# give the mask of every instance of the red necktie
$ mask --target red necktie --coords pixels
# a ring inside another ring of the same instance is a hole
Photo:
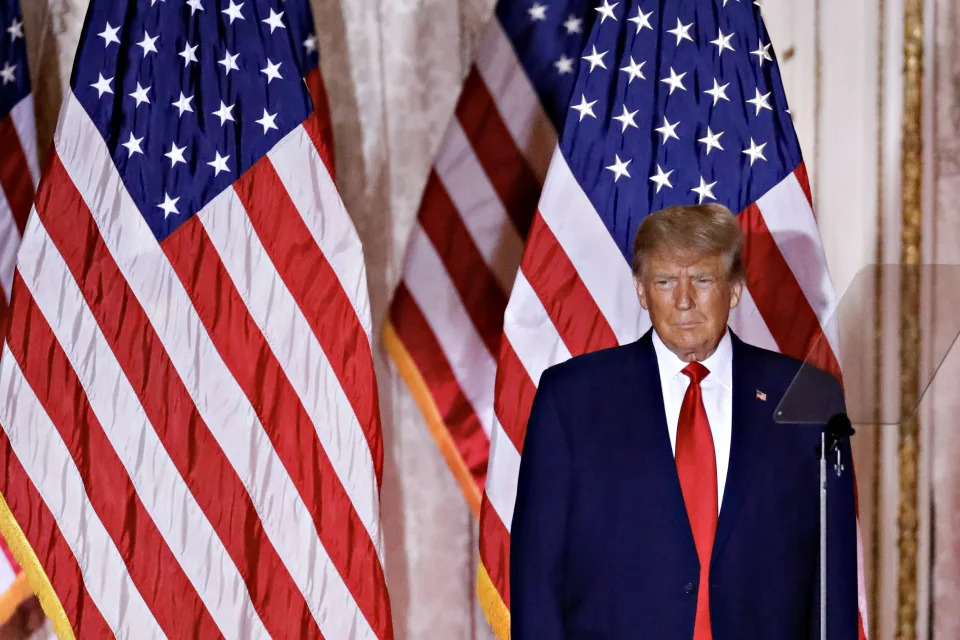
[[[709,568],[718,517],[716,457],[712,435],[702,398],[700,383],[710,372],[704,365],[695,362],[686,366],[681,373],[691,378],[680,411],[677,430],[675,459],[682,492],[700,563],[700,577],[693,640],[711,640],[709,604]]]

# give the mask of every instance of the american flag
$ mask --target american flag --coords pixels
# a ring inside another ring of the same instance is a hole
[[[288,6],[276,0],[94,0],[89,8],[49,162],[25,231],[15,278],[10,328],[0,363],[0,488],[5,499],[0,523],[59,632],[85,637],[392,638],[390,607],[383,576],[379,505],[383,450],[370,342],[370,317],[362,248],[319,150],[325,145],[298,62]]]
[[[331,175],[335,178],[335,157],[333,143],[332,123],[324,81],[320,69],[320,52],[310,0],[281,0],[286,23],[294,42],[294,52],[313,101],[315,114],[322,144],[317,148]]]
[[[637,300],[630,267],[633,235],[645,216],[665,206],[717,201],[736,211],[745,236],[744,260],[748,271],[746,292],[730,323],[747,342],[804,358],[824,330],[830,344],[814,357],[821,366],[837,372],[835,332],[826,319],[834,298],[815,219],[807,177],[770,40],[756,3],[725,0],[601,0],[588,10],[597,17],[581,56],[580,67],[560,142],[551,164],[506,311],[496,379],[491,455],[481,510],[479,596],[496,631],[503,638],[509,634],[509,547],[517,479],[526,425],[538,381],[545,368],[582,353],[635,341],[650,327]],[[519,2],[510,18],[520,24],[551,22],[532,17]],[[555,3],[535,2],[538,13],[558,19]],[[543,67],[521,56],[521,62],[532,77]],[[861,562],[861,619],[865,619]],[[555,46],[551,53],[557,61],[566,53]]]
[[[4,327],[7,321],[16,255],[29,213],[39,175],[34,108],[28,69],[25,33],[19,0],[0,0],[0,288],[0,327]],[[0,622],[6,620],[23,600],[31,595],[25,576],[4,541],[0,540]]]
[[[39,175],[34,108],[27,62],[27,51],[23,21],[19,0],[0,0],[0,284],[3,290],[0,299],[0,324],[6,319],[17,250],[29,213]]]
[[[391,305],[383,340],[424,414],[428,425],[473,510],[478,517],[489,455],[495,373],[504,313],[545,176],[566,113],[583,44],[593,21],[592,0],[557,1],[549,13],[543,5],[513,0],[501,0],[487,28],[428,180],[408,246],[402,277]]]

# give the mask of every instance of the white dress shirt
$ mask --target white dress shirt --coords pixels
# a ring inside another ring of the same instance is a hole
[[[721,505],[729,462],[732,427],[732,343],[728,330],[713,354],[701,363],[710,371],[701,383],[702,396],[713,439],[716,458],[718,496],[718,510]],[[654,329],[653,341],[659,369],[667,426],[672,450],[675,455],[679,415],[690,379],[681,372],[689,364],[683,361],[666,346]]]

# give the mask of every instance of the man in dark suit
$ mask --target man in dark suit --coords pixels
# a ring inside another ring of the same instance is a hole
[[[637,233],[634,250],[634,273],[641,304],[649,313],[654,328],[633,344],[578,357],[546,370],[541,379],[526,432],[511,537],[512,640],[608,639],[673,640],[812,640],[819,632],[819,494],[817,450],[823,425],[775,423],[773,412],[802,367],[800,361],[744,343],[727,328],[728,316],[743,294],[742,234],[734,216],[720,204],[669,208],[646,217]],[[847,469],[838,477],[831,468],[829,494],[827,637],[831,640],[856,640],[858,633],[856,526],[849,440],[839,443]],[[825,416],[844,410],[841,388],[833,376],[804,367],[807,378],[805,401],[821,405]]]

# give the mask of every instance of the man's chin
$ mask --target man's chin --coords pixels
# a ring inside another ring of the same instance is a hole
[[[708,341],[704,335],[694,327],[685,329],[677,327],[673,332],[674,344],[680,348],[685,349],[699,349],[706,345]]]
[[[674,340],[670,343],[671,350],[682,360],[686,362],[693,362],[704,358],[705,354],[711,351],[709,343],[701,338],[688,334],[684,336],[685,332],[678,332]]]

